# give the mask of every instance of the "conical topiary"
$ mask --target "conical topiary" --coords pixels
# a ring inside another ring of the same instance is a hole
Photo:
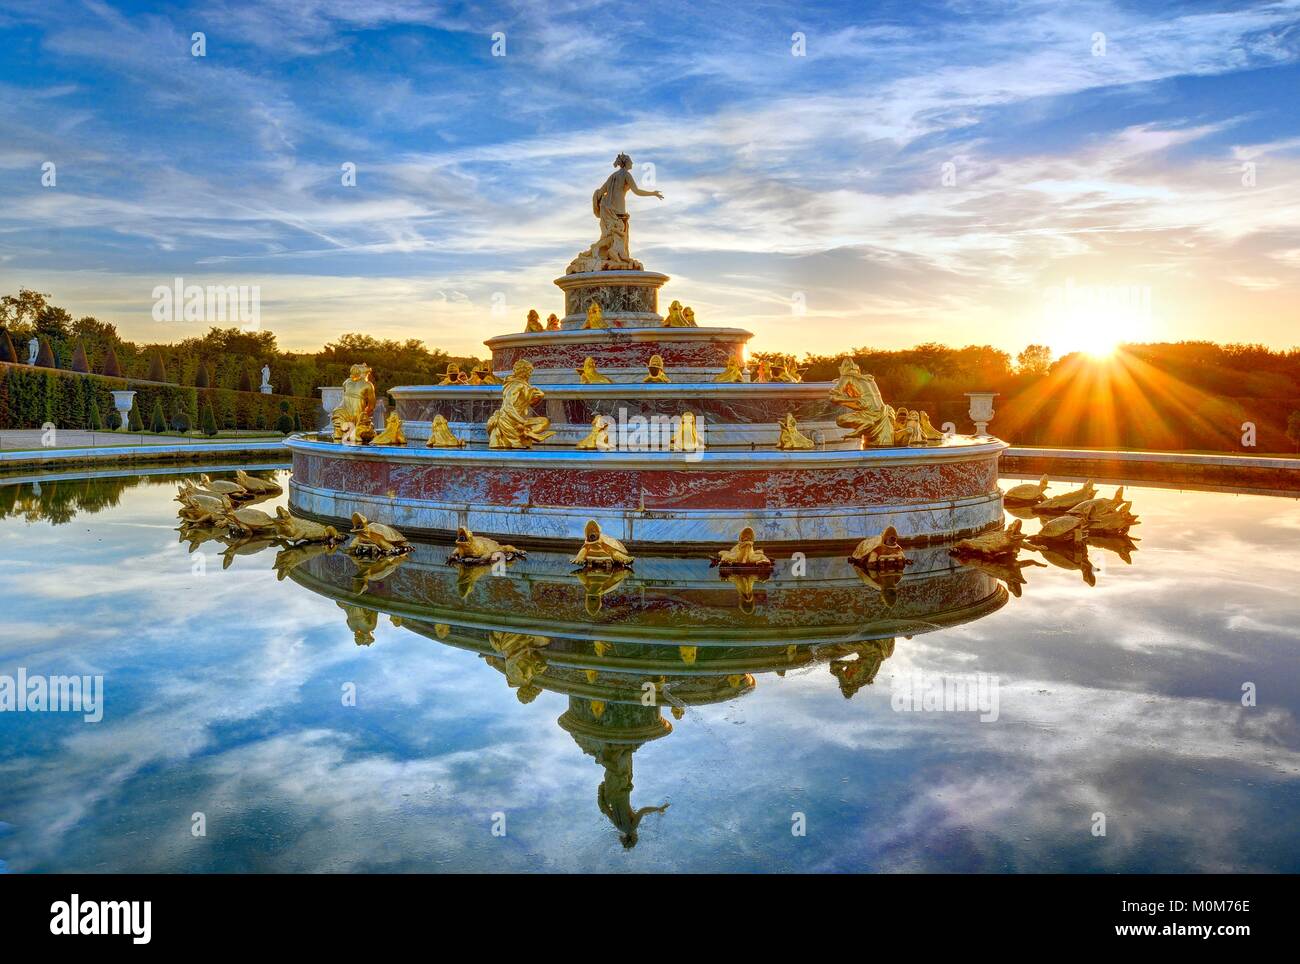
[[[218,432],[216,420],[212,407],[210,403],[206,403],[203,407],[201,419],[202,430],[204,435],[211,437],[216,436]]]
[[[210,379],[205,362],[200,361],[196,374],[194,384],[196,388],[205,389],[210,387]]]
[[[87,408],[87,420],[90,429],[96,431],[104,429],[103,420],[100,411],[97,398],[93,390],[88,399]]]
[[[15,363],[19,361],[9,333],[7,329],[0,328],[0,362]]]
[[[143,432],[144,428],[140,412],[139,405],[132,405],[128,419],[128,429],[132,432]]]
[[[78,339],[71,363],[71,370],[75,372],[84,373],[88,373],[90,370],[83,342]]]
[[[252,392],[252,384],[247,369],[241,367],[240,376],[238,386],[238,391],[248,392]]]
[[[161,434],[166,432],[168,428],[167,422],[161,399],[157,399],[151,416],[150,431]]]
[[[51,368],[58,369],[57,361],[51,348],[48,342],[45,338],[40,338],[39,347],[35,364],[39,367]]]
[[[102,374],[106,376],[118,378],[122,377],[122,373],[119,361],[114,347],[111,343],[106,354],[102,370]]]
[[[168,380],[166,369],[160,352],[155,352],[151,359],[148,377],[149,381],[160,382],[167,382]]]

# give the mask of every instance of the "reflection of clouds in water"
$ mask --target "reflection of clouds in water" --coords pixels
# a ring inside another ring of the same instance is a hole
[[[35,541],[0,541],[0,589],[15,605],[0,639],[0,673],[21,665],[106,674],[106,720],[97,726],[67,726],[24,743],[0,767],[12,828],[4,844],[10,869],[522,869],[827,868],[1142,869],[1164,863],[1178,869],[1278,869],[1294,859],[1293,848],[1242,856],[1278,831],[1268,794],[1300,775],[1294,708],[1300,700],[1290,661],[1300,624],[1292,582],[1298,548],[1278,536],[1276,501],[1232,497],[1212,530],[1186,521],[1213,518],[1214,495],[1131,489],[1144,523],[1133,567],[1113,558],[1095,590],[1064,569],[1029,569],[1025,597],[972,624],[901,640],[874,684],[845,702],[825,669],[759,678],[759,690],[745,701],[691,710],[671,735],[636,754],[636,804],[674,802],[667,814],[648,818],[641,846],[626,855],[594,804],[600,769],[554,724],[566,701],[549,693],[525,707],[481,659],[380,622],[375,647],[358,650],[335,604],[271,573],[272,551],[240,559],[225,573],[214,551],[197,579],[173,534],[133,523],[155,520],[165,497],[129,489],[118,508],[84,519],[93,532],[68,568],[32,566],[31,545],[62,547],[71,527],[26,526]],[[989,673],[1002,679],[1000,723],[982,724],[965,714],[893,713],[889,706],[890,678],[912,672]],[[805,850],[781,852],[795,804],[817,815]],[[1269,693],[1254,710],[1239,707],[1239,677],[1268,681]],[[1108,813],[1108,837],[1097,845],[1088,831],[1094,809]],[[504,841],[489,834],[490,813],[505,810],[512,830]],[[340,708],[341,683],[358,683],[359,707]],[[189,814],[208,814],[208,838],[190,837]]]

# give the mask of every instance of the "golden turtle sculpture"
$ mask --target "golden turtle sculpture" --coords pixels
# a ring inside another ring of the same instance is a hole
[[[1020,505],[1033,505],[1042,501],[1045,497],[1045,491],[1049,484],[1049,479],[1047,475],[1043,475],[1037,483],[1026,483],[1014,486],[1006,491],[1003,495],[1004,503],[1008,503]]]
[[[599,525],[595,520],[589,520],[584,529],[584,543],[571,562],[584,568],[607,568],[629,567],[634,563],[634,558],[620,541],[603,534]]]
[[[1087,538],[1088,524],[1084,518],[1074,515],[1065,514],[1053,518],[1044,522],[1039,532],[1034,535],[1033,542],[1059,542],[1063,541],[1082,542]]]
[[[394,528],[385,524],[368,521],[360,512],[354,512],[351,518],[352,526],[350,530],[353,538],[346,548],[348,553],[370,556],[395,555],[407,552],[413,548],[409,540]]]
[[[739,541],[730,549],[719,552],[710,562],[710,567],[719,567],[723,570],[771,571],[774,567],[773,563],[763,551],[755,546],[755,533],[752,527],[745,526],[739,534]]]
[[[292,515],[284,506],[276,507],[275,530],[280,539],[290,543],[311,543],[324,542],[335,543],[341,541],[343,537],[336,528]]]
[[[898,542],[898,534],[895,526],[887,526],[880,535],[863,539],[849,556],[849,561],[863,568],[877,570],[899,570],[911,564],[912,560],[907,558]]]
[[[199,477],[203,490],[225,495],[233,500],[250,497],[252,493],[239,483],[228,480],[212,480],[208,475],[204,474]]]
[[[993,558],[1014,555],[1018,552],[1027,537],[1021,532],[1022,524],[1021,520],[1017,520],[1008,527],[993,530],[968,539],[959,540],[950,550],[950,555],[957,556],[969,555],[984,558]]]
[[[459,527],[454,550],[448,561],[455,563],[470,565],[479,565],[502,559],[509,561],[518,558],[526,558],[526,552],[508,544],[501,544],[487,537],[477,536],[465,527]]]
[[[229,530],[233,533],[241,533],[247,535],[267,535],[274,534],[276,530],[276,519],[259,509],[245,507],[227,511],[224,515],[223,520]]]
[[[259,495],[279,495],[284,491],[279,484],[250,475],[242,470],[236,470],[236,481],[250,492]]]
[[[1089,532],[1123,533],[1141,520],[1131,512],[1132,503],[1125,500],[1122,485],[1111,499],[1095,498],[1080,503],[1071,509],[1068,514],[1086,520]]]
[[[1092,480],[1087,480],[1082,487],[1050,498],[1045,499],[1034,506],[1035,512],[1042,514],[1067,512],[1082,502],[1092,499],[1096,496],[1096,489]]]

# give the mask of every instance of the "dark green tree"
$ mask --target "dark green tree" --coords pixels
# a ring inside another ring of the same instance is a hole
[[[0,362],[17,363],[18,357],[15,350],[9,333],[7,329],[0,328]]]
[[[240,374],[238,382],[238,390],[244,392],[252,392],[252,386],[249,374],[247,368],[241,366]]]
[[[150,431],[160,434],[167,432],[168,426],[161,398],[156,400],[151,417]]]
[[[151,358],[148,379],[155,382],[168,382],[167,372],[160,352],[154,352]]]
[[[87,401],[87,419],[88,425],[91,430],[102,430],[104,426],[103,420],[99,408],[97,396],[92,385]]]
[[[106,354],[102,370],[102,374],[106,376],[118,378],[122,377],[122,370],[117,355],[115,347],[110,344]]]
[[[276,430],[283,434],[288,434],[294,430],[294,420],[289,411],[289,404],[286,400],[279,403],[279,415],[275,424]]]
[[[180,398],[174,402],[171,420],[171,426],[174,431],[181,433],[188,432],[190,427],[188,414]]]
[[[47,339],[43,337],[40,339],[38,352],[35,364],[39,367],[52,368],[58,368],[57,361]]]
[[[79,338],[72,359],[70,367],[72,371],[82,373],[88,373],[90,369],[87,358],[84,345]]]
[[[128,419],[128,429],[132,432],[144,432],[144,427],[140,411],[139,404],[132,406]]]
[[[212,407],[210,403],[204,403],[202,411],[201,424],[203,434],[210,437],[214,437],[218,434],[218,430],[215,415]]]
[[[210,378],[208,373],[206,364],[200,359],[195,378],[195,387],[201,389],[206,389],[210,387]]]

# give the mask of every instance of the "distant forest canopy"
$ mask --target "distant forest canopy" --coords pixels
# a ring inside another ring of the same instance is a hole
[[[875,377],[887,403],[927,409],[936,425],[951,421],[961,431],[969,430],[965,392],[999,392],[992,432],[1020,444],[1107,446],[1243,451],[1243,423],[1257,426],[1256,452],[1283,452],[1300,448],[1300,373],[1300,348],[1273,350],[1261,345],[1184,342],[1123,345],[1114,356],[1100,359],[1077,353],[1057,358],[1043,345],[1029,345],[1016,356],[988,345],[954,348],[930,342],[899,351],[859,347],[840,355],[805,354],[799,366],[805,381],[833,381],[846,354]],[[137,344],[120,338],[114,325],[88,316],[75,320],[43,294],[26,289],[0,298],[0,361],[11,345],[16,361],[27,361],[27,342],[33,335],[48,345],[57,367],[104,373],[113,358],[122,376],[195,385],[202,365],[210,387],[256,390],[262,365],[270,365],[275,393],[311,397],[318,386],[342,384],[350,365],[363,360],[373,368],[378,389],[436,382],[451,361],[472,368],[480,358],[450,355],[417,339],[386,340],[359,333],[346,333],[312,354],[280,351],[273,332],[213,327],[206,334],[167,344]],[[751,361],[787,358],[779,353],[751,352]]]
[[[342,384],[352,363],[366,361],[372,368],[377,386],[383,391],[394,385],[428,383],[452,362],[471,367],[481,360],[429,348],[419,339],[387,340],[357,333],[345,334],[313,354],[280,351],[272,331],[211,327],[206,334],[171,343],[135,343],[122,338],[113,324],[88,315],[74,320],[68,311],[50,303],[48,295],[22,288],[17,295],[0,296],[0,360],[6,360],[6,334],[17,361],[27,362],[29,340],[33,337],[49,345],[57,368],[80,370],[78,347],[84,352],[85,371],[141,379],[156,379],[160,360],[163,380],[189,386],[200,382],[200,366],[204,366],[209,387],[256,391],[264,364],[269,366],[275,393],[310,397],[319,386]],[[119,371],[106,370],[113,365],[113,358]]]

